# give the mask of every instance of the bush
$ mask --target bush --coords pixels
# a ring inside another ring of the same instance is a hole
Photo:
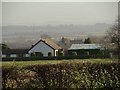
[[[35,57],[36,55],[34,51],[32,54],[31,52],[31,57]]]
[[[36,65],[30,65],[20,68],[3,68],[3,79],[6,81],[2,84],[6,86],[3,87],[3,89],[9,88],[7,86],[12,89],[14,88],[18,89],[26,89],[45,88],[88,88],[92,89],[97,88],[105,88],[103,89],[112,88],[119,88],[120,86],[120,63],[106,63],[108,64],[100,63],[62,63],[58,64],[54,64]]]
[[[64,56],[64,54],[65,53],[62,52],[58,53],[58,56]]]
[[[14,72],[15,67],[14,66],[12,67],[2,67],[2,88],[5,88],[3,89],[8,88],[10,87],[10,83],[9,85],[8,83],[9,78],[14,78],[12,77],[11,77],[13,70]]]
[[[77,52],[72,52],[73,57],[74,56],[77,56]]]
[[[43,53],[41,52],[35,52],[37,57],[42,56],[43,56]]]
[[[84,54],[84,55],[89,56],[89,51],[85,51]]]
[[[50,52],[48,52],[48,56],[52,56],[52,53]]]
[[[43,56],[43,53],[41,52],[35,52],[31,53],[32,58],[33,57],[36,57]]]

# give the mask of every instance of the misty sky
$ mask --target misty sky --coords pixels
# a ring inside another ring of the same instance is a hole
[[[74,2],[76,3],[70,2],[59,2],[55,3],[51,2],[49,3],[48,1],[47,3],[43,2],[15,2],[3,2],[2,7],[2,20],[3,25],[45,25],[50,24],[54,25],[63,24],[75,24],[77,25],[82,24],[86,25],[85,24],[105,23],[114,23],[118,16],[118,3],[116,2],[84,2],[86,3],[80,2]]]

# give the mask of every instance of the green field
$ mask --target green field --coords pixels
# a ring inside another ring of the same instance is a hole
[[[12,65],[21,66],[31,65],[40,64],[56,64],[65,62],[68,63],[73,63],[71,62],[79,63],[79,62],[83,63],[87,62],[94,63],[110,63],[117,62],[117,60],[107,59],[73,59],[71,60],[41,60],[27,61],[12,61],[4,62],[0,62],[0,65],[5,66],[14,66]]]

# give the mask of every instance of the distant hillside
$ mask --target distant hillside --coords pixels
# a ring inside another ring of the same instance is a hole
[[[55,32],[60,33],[72,33],[72,32],[76,33],[78,32],[89,33],[93,34],[91,33],[97,33],[97,32],[101,34],[103,34],[110,26],[111,28],[111,24],[102,23],[98,23],[94,25],[72,25],[74,24],[68,25],[63,25],[53,26],[49,25],[43,26],[4,26],[2,27],[3,31],[3,35],[8,35],[26,33],[24,34],[28,33],[43,32],[52,32],[50,33],[54,32],[57,33]]]
[[[50,35],[52,38],[59,39],[63,36],[73,38],[84,38],[88,36],[86,35],[91,35],[100,36],[104,35],[107,30],[113,25],[111,24],[102,23],[98,23],[94,25],[72,25],[74,24],[68,25],[63,25],[53,26],[49,25],[43,26],[3,26],[2,28],[3,42],[5,42],[9,44],[13,47],[14,47],[15,44],[16,46],[16,48],[23,47],[25,48],[29,46],[30,48],[30,45],[32,41],[36,41],[40,39],[41,35],[46,34]],[[29,45],[28,44],[29,41]],[[13,44],[14,42],[14,45]]]

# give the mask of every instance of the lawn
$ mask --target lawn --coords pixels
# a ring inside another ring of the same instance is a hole
[[[70,60],[41,60],[27,61],[12,61],[4,62],[0,62],[0,65],[5,66],[14,66],[12,65],[21,66],[31,65],[40,64],[56,64],[65,62],[68,63],[74,62],[77,63],[81,62],[82,63],[88,62],[95,63],[108,63],[117,62],[117,60],[107,59],[74,59]]]

